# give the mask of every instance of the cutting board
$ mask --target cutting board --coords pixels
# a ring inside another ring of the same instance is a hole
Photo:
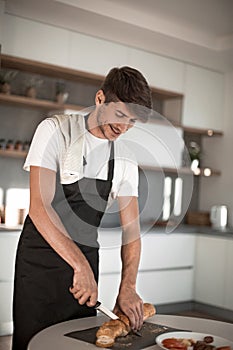
[[[117,350],[128,349],[133,350],[140,350],[155,344],[155,340],[156,336],[166,332],[173,331],[180,331],[180,329],[176,329],[153,323],[145,322],[141,330],[142,337],[133,334],[129,334],[124,337],[118,337],[115,342],[114,346],[110,348]],[[95,344],[96,338],[96,333],[99,327],[95,327],[88,329],[79,331],[75,331],[70,333],[65,334],[65,336],[77,339],[83,341],[87,343]]]

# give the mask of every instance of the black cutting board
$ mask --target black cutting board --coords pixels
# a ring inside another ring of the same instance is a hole
[[[129,334],[124,337],[117,337],[114,344],[111,348],[115,350],[129,349],[132,350],[140,350],[155,344],[155,340],[156,336],[166,332],[175,331],[181,331],[181,329],[177,329],[164,326],[163,325],[145,322],[140,332],[142,335],[142,337],[133,334]],[[96,333],[99,327],[94,327],[86,330],[76,331],[65,334],[65,336],[77,339],[83,341],[87,343],[95,344],[96,338]]]

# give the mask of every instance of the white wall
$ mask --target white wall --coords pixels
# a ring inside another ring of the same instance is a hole
[[[1,44],[3,36],[3,24],[4,8],[4,2],[1,0],[0,1],[0,44]]]
[[[207,211],[213,204],[227,204],[229,211],[229,224],[233,226],[233,197],[232,193],[233,189],[233,163],[232,159],[233,145],[233,138],[232,134],[233,130],[233,100],[232,96],[233,88],[233,71],[225,74],[225,107],[219,118],[224,118],[223,131],[224,135],[222,138],[210,139],[205,139],[204,145],[205,153],[205,164],[208,161],[211,166],[222,171],[222,175],[220,177],[206,178],[201,178],[200,199],[200,208]]]

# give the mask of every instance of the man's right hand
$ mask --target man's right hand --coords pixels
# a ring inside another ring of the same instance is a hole
[[[82,305],[87,304],[87,306],[92,307],[96,305],[98,294],[98,289],[97,284],[94,278],[94,274],[89,266],[85,267],[83,267],[78,271],[74,271],[73,280],[73,286],[69,289],[72,294],[73,294],[74,298],[78,300],[79,304]]]

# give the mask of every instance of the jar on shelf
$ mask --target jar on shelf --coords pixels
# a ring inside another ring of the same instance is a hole
[[[6,140],[4,139],[0,139],[0,149],[3,149],[1,150],[6,149]]]
[[[17,140],[15,144],[15,150],[20,151],[24,150],[23,149],[23,145],[22,141],[18,140]]]
[[[59,81],[57,82],[56,83],[56,92],[55,101],[59,104],[64,104],[67,100],[69,95],[67,91],[66,93],[66,87],[64,82],[60,81]]]
[[[23,146],[23,150],[27,152],[28,151],[30,146],[30,142],[28,141],[24,141]]]
[[[10,95],[11,93],[11,87],[10,83],[5,82],[1,84],[1,92],[5,94]]]
[[[26,91],[26,97],[33,98],[35,99],[37,95],[37,92],[36,87],[32,86],[31,86],[27,88]]]
[[[6,148],[8,150],[14,150],[14,144],[13,140],[8,139],[10,140],[7,141]]]
[[[11,94],[11,83],[15,77],[18,73],[17,71],[13,70],[2,70],[0,73],[0,91],[3,93],[8,95]]]

